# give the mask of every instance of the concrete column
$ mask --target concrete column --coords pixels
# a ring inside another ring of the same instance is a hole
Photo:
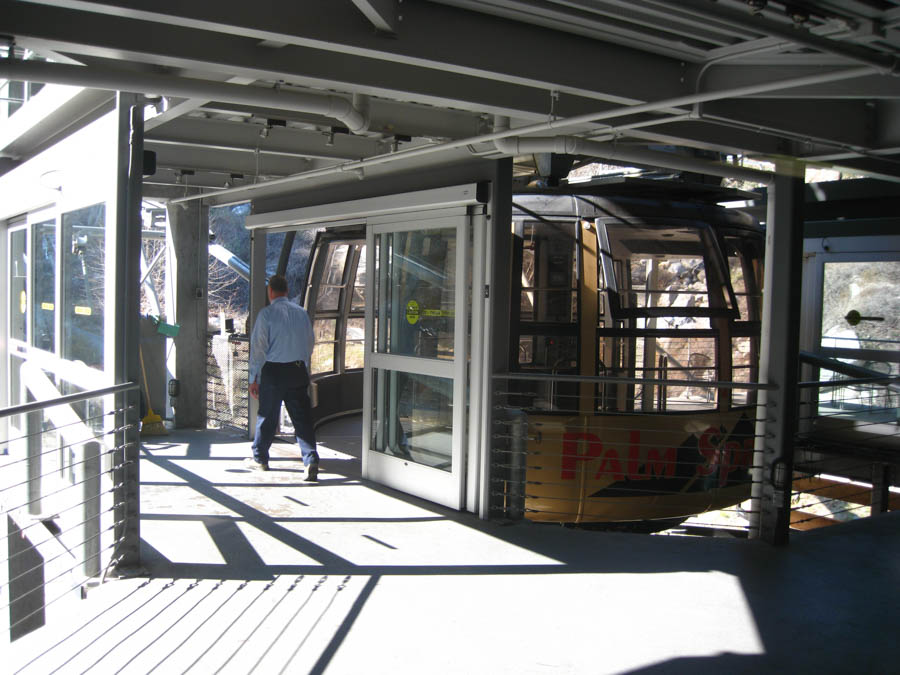
[[[254,230],[250,232],[251,241],[250,264],[250,304],[247,331],[248,336],[252,334],[252,328],[258,313],[266,304],[267,299],[266,290],[266,283],[267,279],[266,268],[267,247],[266,242],[266,231]],[[248,394],[248,438],[253,438],[255,431],[258,402]]]
[[[173,402],[175,426],[181,428],[205,428],[207,421],[207,406],[206,386],[208,302],[207,293],[208,263],[208,208],[194,201],[167,207],[166,302],[167,322],[178,324],[180,328],[169,356],[169,369],[178,381],[180,389],[177,400]]]
[[[777,545],[786,544],[789,536],[791,481],[798,410],[799,348],[803,238],[804,168],[802,163],[784,161],[777,164],[777,175],[768,192],[765,265],[760,366],[760,377],[763,382],[778,385],[776,390],[761,392],[755,458],[753,500],[756,517],[751,524],[751,535]]]

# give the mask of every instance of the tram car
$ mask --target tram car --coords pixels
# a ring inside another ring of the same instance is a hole
[[[750,214],[718,206],[718,202],[743,198],[709,186],[674,186],[648,179],[627,179],[611,185],[528,192],[513,199],[513,255],[510,360],[517,375],[536,375],[535,379],[512,379],[506,392],[511,427],[521,425],[505,466],[512,485],[525,485],[518,508],[533,521],[579,524],[674,520],[736,504],[749,497],[755,422],[755,392],[725,384],[757,382],[765,232]]]

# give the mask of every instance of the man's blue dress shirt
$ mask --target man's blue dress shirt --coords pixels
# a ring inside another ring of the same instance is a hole
[[[305,363],[309,373],[311,353],[314,343],[314,335],[311,322],[305,309],[290,301],[285,295],[274,299],[271,304],[261,310],[254,323],[250,342],[249,383],[257,382],[263,365],[266,361],[286,363],[301,361]]]

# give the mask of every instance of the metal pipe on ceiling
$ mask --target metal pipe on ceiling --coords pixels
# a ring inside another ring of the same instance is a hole
[[[771,172],[750,169],[719,163],[706,161],[696,158],[615,143],[593,141],[571,136],[559,136],[546,138],[535,137],[527,138],[516,137],[499,139],[494,142],[497,149],[505,154],[513,156],[534,153],[550,153],[587,156],[605,159],[617,163],[632,163],[681,171],[687,171],[761,183],[768,185],[774,176]]]
[[[359,172],[365,168],[483,143],[491,143],[504,138],[543,132],[641,113],[651,112],[692,105],[696,103],[755,94],[873,75],[875,70],[871,67],[854,67],[820,74],[754,84],[723,90],[696,93],[642,104],[622,106],[614,109],[544,122],[453,141],[408,149],[304,172],[261,183],[218,191],[216,197],[235,195],[235,202],[252,200],[252,193],[261,189],[293,184],[308,179],[342,173],[359,176]],[[174,199],[170,203],[179,204],[207,197],[201,194]]]
[[[354,106],[350,101],[340,96],[291,91],[280,88],[267,88],[142,72],[130,72],[97,66],[81,66],[59,63],[2,59],[0,63],[0,78],[95,88],[103,90],[132,92],[153,95],[197,98],[263,107],[270,107],[297,112],[316,114],[338,120],[353,133],[362,133],[369,128],[368,114]]]

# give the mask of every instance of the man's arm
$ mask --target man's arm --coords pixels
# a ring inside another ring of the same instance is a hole
[[[259,377],[262,366],[265,362],[266,354],[268,347],[268,338],[267,315],[265,311],[261,310],[257,315],[251,335],[250,344],[250,354],[248,366],[248,371],[249,393],[254,398],[258,398],[259,388]]]

